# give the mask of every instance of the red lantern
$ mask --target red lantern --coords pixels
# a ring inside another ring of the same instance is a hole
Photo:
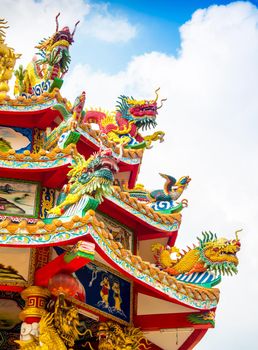
[[[78,281],[73,275],[65,273],[60,273],[50,278],[48,285],[48,288],[52,294],[57,296],[61,294],[64,294],[71,297],[75,296],[79,289],[79,283]]]

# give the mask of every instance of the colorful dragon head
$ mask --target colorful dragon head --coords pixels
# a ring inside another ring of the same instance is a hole
[[[59,18],[60,12],[56,17],[56,32],[50,37],[41,41],[36,47],[41,51],[38,53],[42,58],[35,62],[40,65],[44,64],[48,64],[52,68],[48,78],[52,79],[55,77],[59,77],[67,72],[71,59],[69,52],[69,46],[73,43],[74,39],[73,39],[77,25],[78,25],[79,21],[75,24],[73,32],[71,34],[69,27],[66,26],[60,30],[59,29],[58,16]]]
[[[89,160],[87,163],[87,167],[84,169],[80,178],[80,183],[87,183],[93,176],[96,178],[100,178],[104,179],[113,183],[114,179],[114,175],[118,170],[117,160],[112,156],[112,151],[109,149],[104,149],[106,150],[101,150],[93,155]]]
[[[59,215],[63,215],[65,212],[71,205],[78,204],[79,206],[81,198],[88,195],[94,198],[95,203],[93,209],[102,201],[103,195],[109,195],[113,193],[113,187],[114,175],[118,170],[118,160],[113,157],[110,149],[103,149],[94,154],[87,160],[78,153],[74,155],[74,163],[71,167],[72,169],[68,172],[69,184],[64,186],[57,202],[60,203],[48,211],[49,214]],[[80,211],[77,207],[76,212]]]
[[[198,238],[199,243],[199,247],[197,247],[200,253],[200,258],[204,264],[208,271],[213,271],[223,275],[227,274],[237,273],[238,257],[237,259],[236,254],[240,249],[241,245],[238,237],[236,232],[236,239],[230,240],[223,238],[218,239],[216,235],[210,232],[202,232],[203,238]]]
[[[240,242],[236,231],[236,239],[230,240],[223,238],[217,239],[217,235],[210,232],[203,232],[203,238],[198,238],[199,246],[191,248],[181,254],[176,247],[162,246],[164,245],[158,243],[153,245],[152,249],[157,264],[161,269],[174,276],[179,280],[184,281],[187,277],[187,282],[201,285],[206,283],[208,285],[212,286],[220,282],[220,275],[237,273],[238,258],[235,256],[240,249]]]
[[[67,175],[70,177],[69,183],[71,184],[70,190],[74,193],[77,193],[79,189],[82,194],[86,194],[93,195],[96,199],[101,201],[103,195],[107,195],[111,194],[113,190],[112,186],[114,179],[114,175],[118,170],[118,160],[113,157],[111,149],[102,149],[99,151],[92,155],[87,161],[80,155],[75,156],[76,164]]]
[[[5,30],[8,28],[7,23],[4,19],[0,18],[0,68],[1,66],[0,73],[0,97],[4,97],[9,90],[9,81],[12,77],[13,70],[15,65],[16,61],[21,55],[15,53],[13,48],[8,47],[6,43],[5,42]]]
[[[137,100],[132,97],[130,97],[123,95],[119,95],[117,103],[116,108],[119,115],[129,121],[133,121],[137,128],[147,129],[151,127],[155,127],[157,125],[156,121],[156,117],[158,113],[158,109],[162,107],[163,103],[166,99],[162,99],[160,107],[157,105],[158,97],[158,88],[155,92],[156,96],[155,100]]]

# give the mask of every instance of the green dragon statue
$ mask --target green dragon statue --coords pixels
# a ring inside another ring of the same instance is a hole
[[[215,312],[213,311],[205,311],[207,312],[197,313],[193,313],[188,315],[187,318],[191,323],[195,325],[202,324],[209,324],[213,326],[211,327],[215,327]]]
[[[114,179],[114,175],[118,170],[118,161],[112,155],[112,151],[109,149],[103,149],[94,154],[86,161],[84,157],[78,153],[74,157],[75,163],[67,175],[70,179],[68,184],[64,186],[56,207],[52,208],[49,212],[50,214],[61,215],[72,205],[78,203],[84,195],[94,196],[92,206],[95,199],[95,207],[90,209],[96,209],[96,207],[102,199],[103,195],[109,195],[114,191],[112,186]]]
[[[55,104],[51,109],[59,111],[63,118],[63,121],[55,128],[51,132],[47,134],[45,139],[44,146],[47,149],[54,148],[52,147],[58,146],[59,148],[63,148],[67,147],[70,143],[76,144],[80,137],[80,133],[76,132],[77,125],[80,123],[85,114],[84,108],[86,97],[86,93],[83,91],[80,95],[76,97],[75,101],[72,107],[68,110],[67,106],[59,103]]]
[[[28,65],[25,71],[21,65],[16,73],[16,79],[15,87],[14,91],[15,95],[40,95],[46,91],[52,91],[54,87],[61,88],[63,81],[63,76],[67,73],[71,59],[69,52],[69,46],[73,43],[74,39],[73,39],[78,21],[75,25],[72,34],[67,26],[60,30],[58,20],[60,13],[56,17],[56,31],[51,37],[41,40],[39,44],[35,47],[40,50],[38,53]]]
[[[182,254],[179,253],[179,249],[175,247],[165,247],[159,243],[152,246],[152,250],[158,266],[165,271],[179,279],[191,283],[202,284],[204,280],[211,283],[211,285],[217,284],[220,280],[213,281],[214,277],[220,275],[237,273],[238,257],[237,259],[236,254],[240,249],[241,245],[236,231],[236,239],[230,240],[223,238],[218,239],[216,235],[210,232],[204,232],[202,238],[198,238],[199,246],[195,247],[195,246]],[[175,256],[173,259],[173,252]]]
[[[107,135],[109,140],[121,144],[125,145],[125,147],[137,149],[142,148],[150,148],[152,141],[158,140],[162,143],[164,136],[164,132],[158,131],[151,135],[143,137],[140,133],[140,129],[145,130],[151,127],[155,127],[157,125],[156,120],[158,109],[162,107],[163,102],[165,99],[161,100],[161,105],[158,107],[157,103],[158,99],[158,88],[156,91],[156,100],[137,100],[132,97],[130,97],[123,95],[119,96],[116,107],[116,111],[112,112],[106,112],[99,110],[87,110],[84,122],[89,123],[97,123],[101,132],[102,133]]]

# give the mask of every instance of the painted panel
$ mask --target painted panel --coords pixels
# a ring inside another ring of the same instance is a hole
[[[88,264],[76,272],[78,278],[85,288],[86,296],[86,304],[98,309],[127,322],[130,322],[131,310],[132,305],[130,305],[131,295],[131,283],[123,278],[112,272],[103,265],[97,264],[95,262]]]
[[[29,279],[30,261],[30,256],[31,256],[29,248],[10,248],[0,247],[0,285],[25,285],[27,280]]]
[[[13,149],[18,153],[23,153],[23,151],[28,150],[32,151],[31,150],[32,148],[33,130],[29,128],[9,127],[4,126],[0,126],[0,151],[3,152],[8,152],[8,150]]]
[[[128,228],[127,226],[123,225],[112,218],[97,211],[96,216],[98,220],[104,222],[105,225],[107,230],[111,233],[113,237],[116,242],[120,242],[126,250],[127,249],[133,251],[133,231]]]
[[[39,208],[39,183],[33,182],[16,180],[12,179],[0,179],[0,215],[16,216],[37,217]]]
[[[75,274],[83,287],[85,291],[85,298],[84,302],[91,307],[107,314],[114,318],[116,318],[130,324],[132,315],[132,282],[125,278],[121,275],[104,265],[94,261],[94,263],[89,263],[82,268],[75,272]],[[57,247],[55,249],[58,255],[62,254],[65,251],[61,248]]]

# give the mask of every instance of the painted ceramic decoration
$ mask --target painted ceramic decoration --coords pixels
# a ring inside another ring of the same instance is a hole
[[[11,149],[13,149],[18,153],[23,153],[23,151],[27,150],[31,150],[32,146],[32,129],[26,128],[10,127],[0,126],[0,151],[3,152],[7,152]]]
[[[0,280],[5,284],[11,284],[15,283],[15,285],[24,285],[26,281],[29,277],[29,272],[31,257],[31,252],[29,248],[9,248],[9,252],[7,247],[0,247]],[[15,260],[10,255],[10,251],[15,257]]]
[[[131,294],[131,283],[128,281],[111,272],[105,267],[99,264],[90,263],[77,271],[76,274],[79,280],[84,286],[86,293],[86,303],[91,306],[114,316],[127,322],[130,322],[130,318],[131,308],[130,304]]]
[[[124,249],[128,249],[132,251],[133,247],[133,232],[127,227],[121,224],[113,219],[102,214],[97,212],[96,215],[97,218],[104,223],[107,229],[112,235],[114,239],[117,242],[119,242],[126,248]]]
[[[4,215],[25,216],[36,217],[38,210],[38,183],[28,182],[23,182],[7,179],[0,179],[0,214]]]
[[[131,282],[119,276],[103,265],[94,261],[94,263],[89,263],[74,273],[85,290],[85,298],[84,302],[88,305],[103,312],[107,313],[128,323],[131,321],[131,311],[132,306],[131,299],[132,294],[131,286]],[[59,247],[55,247],[55,252],[59,255],[65,251]]]

